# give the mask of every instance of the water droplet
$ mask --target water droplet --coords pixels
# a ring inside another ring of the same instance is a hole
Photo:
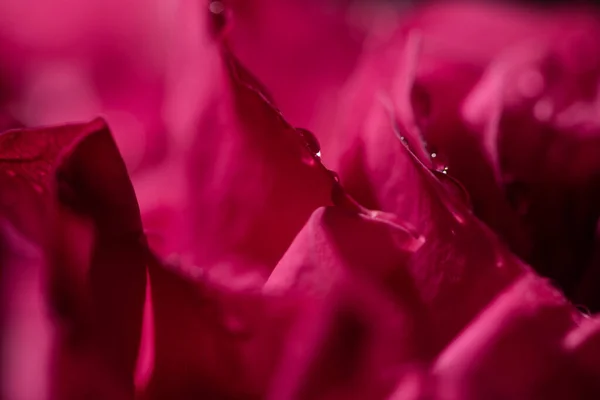
[[[213,13],[215,14],[219,14],[223,12],[224,10],[224,4],[220,1],[214,1],[209,4],[209,10]]]
[[[458,203],[462,203],[468,209],[472,209],[472,205],[469,193],[467,191],[461,183],[448,174],[448,167],[445,167],[441,170],[433,170],[433,172],[439,181],[443,183],[448,195],[449,193],[453,199],[448,199],[446,204],[456,221],[461,225],[465,223],[464,211],[462,210],[463,206],[459,205]]]
[[[311,152],[315,155],[319,154],[320,157],[320,144],[318,140],[315,135],[311,132],[305,129],[301,128],[296,128],[296,131],[299,132],[305,141],[307,146]]]
[[[213,34],[218,37],[223,33],[225,28],[227,24],[227,17],[224,4],[220,1],[212,1],[209,5],[210,18],[211,24],[211,30]]]
[[[437,153],[431,153],[431,158],[436,158],[437,157]]]
[[[321,158],[321,153],[319,150],[315,155],[316,157]]]
[[[10,177],[14,177],[16,176],[16,172],[12,170],[8,169],[10,170],[6,170],[6,174]]]
[[[582,317],[587,318],[591,318],[592,314],[593,315],[591,311],[584,305],[580,304],[576,304],[575,307],[581,314]]]

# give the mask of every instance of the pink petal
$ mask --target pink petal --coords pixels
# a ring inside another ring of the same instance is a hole
[[[265,276],[274,266],[314,209],[320,206],[330,204],[334,179],[316,158],[312,135],[303,130],[295,130],[257,87],[256,80],[239,63],[229,51],[224,39],[215,41],[210,37],[207,22],[202,22],[209,12],[208,8],[197,10],[204,14],[194,14],[184,7],[185,15],[200,24],[207,32],[196,32],[204,38],[205,50],[197,61],[207,60],[210,83],[200,77],[200,81],[210,85],[205,99],[196,99],[196,107],[186,119],[192,121],[189,131],[181,132],[182,154],[175,154],[173,172],[164,176],[164,183],[179,179],[172,174],[182,173],[187,180],[182,184],[179,198],[173,199],[173,216],[182,222],[173,225],[169,232],[165,226],[152,226],[149,219],[146,228],[164,232],[165,249],[162,253],[176,252],[185,256],[191,252],[192,262],[204,269],[213,269],[224,276],[235,275],[249,269]],[[151,200],[138,190],[142,204]],[[174,219],[162,218],[171,224]],[[158,184],[150,179],[147,184]]]
[[[44,249],[43,275],[50,281],[39,289],[43,295],[49,290],[48,306],[55,313],[53,323],[58,331],[54,344],[55,351],[52,367],[52,392],[61,398],[77,398],[92,393],[119,398],[133,393],[133,375],[138,349],[145,284],[145,265],[141,223],[136,200],[123,162],[107,127],[103,121],[96,120],[88,124],[71,125],[35,130],[9,131],[0,136],[0,160],[2,192],[17,199],[3,208],[3,215],[12,221],[16,228]]]
[[[561,363],[560,344],[561,340],[569,328],[573,326],[577,318],[574,310],[562,296],[553,289],[543,280],[531,274],[526,274],[495,299],[439,356],[432,370],[437,379],[439,399],[470,399],[496,397],[501,398],[564,398],[546,390],[554,369]]]
[[[152,377],[142,398],[154,399],[175,398],[179,399],[212,398],[249,398],[262,397],[271,376],[281,347],[297,304],[293,299],[276,296],[264,296],[259,293],[246,291],[234,292],[198,276],[195,281],[191,279],[187,269],[173,270],[179,266],[167,266],[154,262],[150,268],[154,322],[155,329],[154,366]]]
[[[50,400],[50,370],[52,359],[52,344],[55,333],[46,305],[45,291],[39,289],[43,288],[44,262],[41,249],[24,238],[7,222],[3,220],[0,238],[0,284],[2,296],[0,300],[0,318],[2,326],[0,337],[2,351],[0,389],[0,397],[8,399],[30,399]]]
[[[292,123],[316,131],[320,138],[329,135],[322,127],[330,117],[330,110],[340,95],[339,90],[350,74],[357,60],[364,38],[364,31],[351,23],[350,6],[341,4],[326,4],[316,1],[281,0],[230,1],[233,17],[231,32],[232,50],[240,59],[268,88],[277,104]]]
[[[465,102],[464,114],[467,121],[472,125],[494,171],[498,184],[505,192],[505,199],[512,209],[507,218],[517,218],[525,235],[515,241],[525,241],[525,246],[518,247],[520,254],[543,274],[557,280],[569,296],[575,296],[583,272],[590,262],[596,225],[600,212],[600,188],[597,178],[600,167],[599,125],[594,111],[597,86],[600,78],[600,64],[573,64],[572,54],[565,54],[560,47],[562,41],[555,43],[550,35],[535,43],[526,43],[499,57]],[[576,37],[572,41],[573,51],[586,51],[594,54],[600,46],[600,42],[583,42]],[[587,23],[586,16],[581,16],[583,30],[593,38],[600,29],[599,23]],[[535,93],[529,93],[523,85],[534,80],[540,80]],[[570,39],[577,29],[564,27],[564,36]],[[511,243],[516,243],[510,232],[502,231]],[[487,221],[489,213],[479,213]],[[488,204],[499,204],[499,197]],[[575,117],[586,121],[576,123]],[[496,127],[490,131],[489,124]]]
[[[266,293],[291,294],[304,299],[304,308],[288,337],[277,372],[274,376],[268,398],[377,398],[392,389],[403,365],[425,358],[430,350],[426,345],[428,321],[418,293],[407,270],[402,267],[410,256],[413,239],[403,230],[386,222],[352,214],[339,208],[332,207],[317,210],[277,266],[264,287]]]
[[[0,61],[2,65],[0,80],[11,88],[6,94],[6,108],[2,110],[26,126],[35,126],[85,121],[102,114],[109,122],[129,168],[136,169],[151,165],[164,156],[165,140],[161,110],[163,101],[165,64],[168,43],[166,39],[170,30],[169,4],[155,0],[135,0],[126,4],[118,1],[88,1],[84,3],[70,0],[28,0],[22,1],[6,0],[0,6]]]

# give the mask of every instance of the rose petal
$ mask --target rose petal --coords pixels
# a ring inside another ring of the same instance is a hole
[[[597,178],[600,170],[599,156],[600,152],[599,125],[590,120],[586,127],[560,125],[561,117],[578,102],[589,102],[590,86],[595,88],[600,76],[599,63],[595,73],[581,70],[576,73],[567,70],[568,57],[563,59],[553,43],[542,42],[549,46],[549,50],[527,45],[499,58],[465,103],[465,117],[475,127],[475,133],[488,149],[488,160],[496,172],[498,183],[506,193],[505,198],[512,209],[512,215],[518,218],[525,236],[518,239],[527,241],[520,254],[541,273],[556,280],[569,296],[575,296],[583,272],[590,262],[596,225],[600,214],[600,182]],[[525,96],[516,86],[520,80],[527,78],[526,74],[537,74],[543,80],[539,93]],[[493,135],[489,135],[490,130],[481,125],[490,123],[497,125]],[[489,116],[491,107],[500,107],[500,116]],[[598,31],[600,25],[585,27],[588,32]],[[513,243],[510,232],[501,232]],[[579,110],[580,117],[589,111]],[[494,80],[499,83],[495,86],[489,83]],[[486,221],[487,214],[481,214]],[[595,47],[600,48],[600,42]]]
[[[296,302],[288,298],[276,296],[264,296],[257,292],[233,291],[199,277],[194,281],[190,279],[188,272],[154,262],[150,267],[152,294],[155,344],[154,367],[152,377],[142,398],[153,399],[175,398],[179,399],[212,398],[261,398],[270,379],[291,318],[295,315]]]
[[[323,4],[317,1],[279,0],[254,0],[249,2],[238,1],[222,3],[230,4],[233,18],[230,35],[233,51],[240,59],[266,86],[288,119],[295,125],[302,126],[318,133],[320,138],[329,135],[326,130],[321,129],[330,117],[331,108],[339,97],[339,89],[350,74],[360,53],[364,32],[351,24],[349,5],[341,4]]]
[[[546,391],[547,380],[560,362],[560,342],[566,331],[575,324],[576,316],[574,310],[558,292],[548,286],[545,281],[531,274],[526,274],[495,299],[439,356],[433,368],[434,375],[437,377],[439,398],[446,399],[460,398],[469,399],[495,397],[504,398],[559,398]],[[543,392],[547,396],[539,397]]]
[[[14,223],[16,228],[44,249],[44,274],[49,281],[50,307],[55,314],[54,324],[58,329],[52,371],[52,391],[62,398],[78,398],[92,394],[117,398],[126,397],[133,392],[133,374],[138,351],[145,283],[145,265],[141,224],[137,202],[123,162],[104,122],[96,120],[88,124],[71,125],[35,130],[10,131],[0,136],[0,161],[2,193],[17,197],[1,212]]]
[[[411,278],[402,266],[410,255],[412,239],[401,229],[385,222],[351,214],[340,208],[331,207],[316,211],[277,266],[264,287],[267,293],[291,293],[304,299],[305,306],[288,337],[282,358],[272,382],[268,398],[377,398],[393,389],[397,375],[404,364],[425,358],[428,353],[426,314]]]
[[[184,193],[173,206],[181,222],[172,231],[165,234],[165,254],[192,252],[192,262],[205,270],[212,269],[226,277],[249,269],[263,275],[263,281],[315,208],[331,203],[331,194],[334,180],[316,158],[313,148],[304,137],[307,132],[294,129],[256,86],[256,80],[244,69],[228,50],[225,40],[214,42],[208,32],[200,33],[208,44],[204,56],[210,60],[210,88],[208,97],[196,103],[198,108],[192,111],[193,131],[188,132],[183,140],[188,144],[179,157],[185,159],[185,175],[187,182],[183,187]],[[198,9],[204,14],[194,14],[184,7],[187,17],[192,17],[208,31],[201,18],[207,18],[208,8]],[[165,227],[157,227],[158,231],[165,231]],[[180,212],[185,209],[184,219]],[[145,203],[145,195],[140,200]]]
[[[10,85],[10,90],[2,100],[7,104],[2,111],[27,126],[36,126],[84,121],[102,115],[109,121],[120,149],[129,167],[135,169],[151,165],[164,156],[165,141],[161,110],[163,100],[165,64],[168,43],[166,39],[174,21],[170,16],[170,3],[152,0],[136,0],[126,4],[116,1],[89,1],[84,4],[69,0],[32,0],[18,1],[6,0],[0,6],[0,58],[2,66],[0,80]]]
[[[52,355],[52,343],[55,332],[52,322],[47,314],[45,293],[42,289],[45,266],[41,249],[22,237],[7,221],[3,220],[0,229],[0,284],[2,296],[0,300],[0,319],[2,326],[0,333],[0,345],[2,350],[0,396],[9,399],[21,399],[34,398],[42,400],[50,400],[50,370]]]

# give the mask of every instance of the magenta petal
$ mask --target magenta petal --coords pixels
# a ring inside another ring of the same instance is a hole
[[[561,340],[577,319],[576,313],[566,300],[543,280],[531,274],[526,274],[501,294],[440,354],[433,368],[433,372],[436,377],[440,398],[445,399],[459,398],[470,399],[495,397],[502,398],[564,398],[546,390],[554,371],[561,362]]]
[[[173,270],[173,266],[168,267],[155,262],[150,267],[154,324],[155,328],[154,365],[152,377],[142,398],[155,399],[173,398],[180,399],[213,398],[262,398],[272,374],[281,347],[291,319],[295,313],[296,302],[289,298],[277,296],[264,296],[256,292],[235,292],[212,283],[199,276],[193,281],[184,270]]]
[[[591,393],[596,393],[596,397],[600,392],[600,387],[598,379],[600,375],[600,319],[597,316],[585,319],[565,337],[564,343],[564,350],[571,362],[568,366],[572,368],[574,377],[573,381],[577,384],[581,385],[582,389],[587,390]]]
[[[168,43],[167,34],[173,21],[167,14],[168,5],[156,0],[134,0],[126,4],[110,0],[80,2],[69,0],[31,0],[19,1],[7,0],[0,5],[0,80],[11,90],[0,94],[4,108],[0,114],[6,114],[28,126],[37,126],[85,121],[102,114],[110,124],[116,141],[128,166],[133,169],[151,164],[164,155],[165,141],[161,111],[163,99],[165,64]]]
[[[187,181],[182,185],[183,194],[173,209],[173,218],[163,218],[173,226],[170,231],[163,226],[153,226],[150,217],[145,227],[164,233],[166,243],[163,254],[178,253],[202,269],[209,270],[223,279],[247,272],[256,274],[259,282],[264,280],[313,211],[320,206],[331,204],[331,196],[334,180],[315,155],[314,138],[306,139],[307,131],[294,129],[282,116],[258,86],[257,82],[229,51],[226,37],[213,39],[208,32],[193,32],[204,39],[204,51],[194,61],[205,66],[211,74],[208,78],[209,89],[205,98],[195,103],[197,107],[189,115],[192,127],[182,140],[188,141],[178,159],[185,159],[185,171],[176,169],[169,173],[172,181],[177,179],[176,172],[183,173]],[[185,18],[191,18],[208,31],[204,19],[209,12],[208,7],[199,11],[200,15],[186,13]],[[201,46],[192,36],[189,41]],[[192,33],[185,31],[185,38]],[[140,201],[147,201],[144,194]],[[198,48],[188,50],[196,52]]]
[[[499,57],[466,101],[464,111],[465,118],[472,126],[487,155],[499,185],[503,189],[506,204],[510,205],[512,218],[518,217],[526,244],[519,249],[520,254],[541,273],[556,280],[570,297],[577,297],[577,290],[585,270],[590,264],[593,251],[595,230],[600,213],[600,182],[597,177],[600,171],[600,125],[595,115],[596,88],[600,75],[600,62],[591,69],[572,71],[571,59],[561,53],[560,48],[548,38],[539,44],[523,45]],[[600,24],[581,27],[594,38],[600,30]],[[593,53],[600,49],[600,41],[587,50]],[[529,93],[528,85],[537,85],[534,93]],[[514,239],[508,231],[508,240],[514,244]],[[577,52],[580,44],[573,43]],[[565,30],[565,35],[569,36],[570,30]]]
[[[2,357],[0,364],[2,375],[0,382],[0,397],[8,399],[22,399],[33,398],[43,400],[50,400],[52,346],[52,342],[55,331],[50,317],[47,313],[45,291],[39,289],[43,284],[45,263],[41,249],[20,235],[7,221],[3,220],[0,227],[0,323],[2,327],[0,334]]]
[[[60,398],[77,398],[89,394],[119,398],[133,392],[133,373],[137,356],[145,285],[145,265],[141,224],[136,199],[123,162],[107,127],[100,119],[87,124],[71,125],[35,130],[9,131],[0,136],[0,160],[2,193],[19,197],[2,210],[19,230],[44,249],[44,276],[51,282],[39,290],[49,290],[48,305],[57,318],[54,322],[60,330],[56,337],[52,390]]]
[[[304,299],[304,307],[286,341],[286,346],[271,386],[270,398],[330,398],[343,399],[378,398],[392,389],[402,365],[425,358],[429,349],[425,348],[427,327],[424,309],[412,280],[403,266],[411,254],[412,237],[407,238],[405,231],[384,222],[355,215],[334,207],[317,210],[303,229],[275,269],[263,289],[269,293],[287,293]]]
[[[273,107],[265,101],[258,92],[243,81],[237,61],[225,54],[226,74],[223,91],[203,116],[199,129],[201,133],[191,150],[188,167],[192,207],[190,211],[197,262],[208,267],[218,262],[233,262],[235,257],[246,258],[267,271],[274,265],[314,209],[330,203],[333,180],[312,154],[299,132],[286,123]]]
[[[286,394],[317,393],[336,393],[348,397],[354,387],[357,396],[385,393],[395,385],[397,363],[417,357],[421,351],[412,347],[419,301],[408,277],[397,265],[409,256],[413,238],[403,230],[387,222],[351,214],[341,208],[318,209],[282,259],[262,292],[232,291],[210,281],[210,274],[203,275],[200,270],[181,265],[163,266],[156,263],[150,268],[155,332],[155,357],[153,375],[145,395],[152,399],[161,399],[165,397],[192,398],[199,396],[217,397],[286,398]],[[299,347],[308,349],[298,356],[308,356],[307,362],[298,361],[295,349]],[[347,389],[343,384],[356,372],[359,379]],[[298,268],[308,268],[304,278],[294,275]],[[304,372],[318,375],[303,384]],[[329,253],[320,258],[313,256],[316,252]],[[344,359],[344,371],[335,372]],[[320,370],[326,375],[319,379]]]
[[[455,186],[445,174],[437,173],[421,161],[411,150],[412,145],[407,141],[405,145],[393,129],[393,115],[380,104],[374,104],[364,124],[355,127],[356,137],[349,137],[346,144],[350,149],[340,161],[340,176],[349,192],[367,204],[397,215],[400,221],[408,221],[424,239],[425,243],[413,256],[406,266],[433,318],[436,346],[443,346],[461,329],[500,291],[525,269],[520,262],[514,259],[488,229],[473,216],[462,198],[447,188]]]
[[[352,24],[350,7],[345,4],[327,4],[297,0],[252,0],[229,2],[233,16],[230,35],[233,51],[248,68],[268,87],[276,102],[293,124],[302,126],[316,131],[321,139],[330,133],[323,128],[331,117],[330,112],[340,95],[340,88],[349,76],[359,55],[365,34]]]

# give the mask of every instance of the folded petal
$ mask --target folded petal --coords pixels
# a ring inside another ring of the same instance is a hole
[[[187,118],[189,131],[181,133],[186,146],[178,157],[185,160],[172,170],[180,172],[187,180],[183,185],[183,197],[174,200],[173,216],[182,222],[164,235],[166,253],[191,254],[192,262],[201,268],[214,270],[228,277],[249,270],[263,276],[263,281],[315,208],[330,204],[334,179],[318,160],[314,137],[307,131],[296,129],[289,124],[261,90],[257,82],[229,51],[226,38],[212,37],[208,23],[222,16],[211,14],[207,6],[194,13],[184,6],[185,17],[195,20],[205,31],[195,32],[203,36],[205,47],[195,65],[203,62],[209,74],[209,82],[201,79],[209,87],[204,98],[195,100],[196,107]],[[139,191],[142,204],[148,197]],[[195,69],[186,73],[199,74]],[[164,232],[164,226],[155,228]],[[149,220],[148,228],[154,229]]]
[[[556,280],[570,297],[575,297],[584,272],[591,262],[594,246],[594,236],[600,212],[600,162],[600,126],[596,117],[600,64],[591,59],[586,62],[577,61],[578,53],[595,54],[600,47],[600,42],[584,38],[597,36],[600,25],[581,15],[581,26],[563,29],[564,39],[554,43],[550,35],[532,43],[524,43],[499,56],[465,102],[463,113],[478,139],[504,193],[503,199],[510,207],[512,218],[517,218],[525,235],[518,239],[526,242],[519,253],[541,273]],[[562,47],[566,41],[572,48],[567,54]],[[508,233],[501,232],[514,244],[515,238]]]
[[[565,334],[580,318],[564,297],[548,285],[546,281],[528,273],[522,277],[495,299],[438,357],[433,367],[433,373],[436,379],[439,399],[517,398],[563,398],[561,394],[547,390],[552,384],[554,370],[561,365],[561,341]]]
[[[53,396],[67,399],[90,395],[115,398],[127,398],[133,394],[133,376],[138,350],[145,284],[145,252],[138,206],[123,162],[107,127],[101,119],[88,124],[68,125],[43,129],[8,131],[0,136],[0,162],[3,199],[2,214],[26,237],[43,250],[43,264],[39,272],[44,280],[38,289],[45,300],[57,333],[54,337],[51,384]]]
[[[266,296],[254,291],[233,291],[196,274],[184,265],[165,265],[155,260],[150,266],[154,327],[154,356],[152,376],[140,398],[149,399],[175,398],[180,399],[213,398],[263,398],[267,386],[290,324],[300,303],[294,299],[283,296]]]
[[[446,168],[428,148],[428,143],[424,141],[416,107],[410,81],[412,74],[416,42],[409,36],[403,35],[395,38],[391,48],[384,47],[382,57],[369,56],[356,78],[354,89],[357,93],[367,93],[364,97],[350,98],[347,111],[346,140],[331,148],[332,155],[328,161],[339,171],[341,181],[350,194],[369,207],[396,215],[399,221],[407,221],[424,239],[424,244],[414,255],[408,266],[424,301],[431,307],[435,320],[435,331],[442,346],[449,340],[501,290],[526,268],[508,252],[492,232],[471,213],[469,198],[461,184],[452,178],[452,168]],[[383,101],[377,101],[377,89],[383,94]],[[389,71],[402,71],[403,75],[396,77]],[[374,76],[380,76],[380,82],[372,81]]]
[[[304,300],[304,306],[289,335],[269,392],[269,399],[290,398],[379,398],[392,390],[398,375],[405,365],[427,358],[430,350],[429,345],[427,312],[405,266],[414,249],[414,239],[403,230],[389,222],[354,214],[337,207],[329,207],[316,211],[277,266],[264,287],[266,293],[291,294]]]

